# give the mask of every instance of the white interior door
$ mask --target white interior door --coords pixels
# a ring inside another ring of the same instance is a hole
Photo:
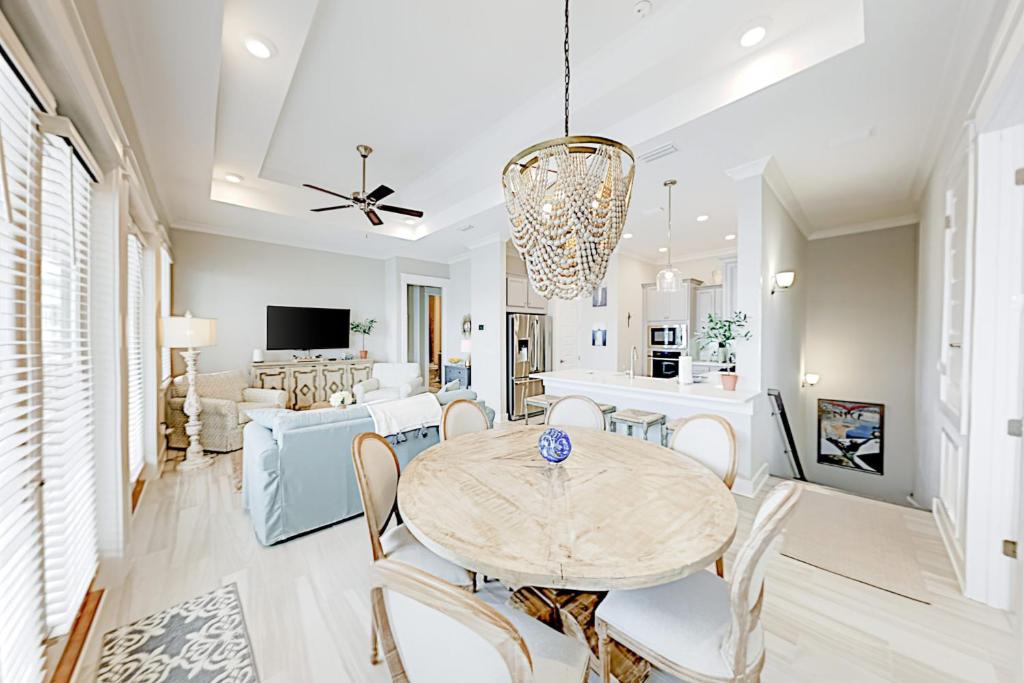
[[[579,338],[579,323],[580,317],[579,300],[566,301],[562,300],[555,300],[553,308],[555,347],[555,355],[554,370],[561,370],[577,368],[580,363]]]

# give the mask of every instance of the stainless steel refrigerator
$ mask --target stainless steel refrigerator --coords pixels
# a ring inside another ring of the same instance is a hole
[[[528,378],[531,373],[550,371],[552,367],[551,318],[546,315],[509,313],[507,317],[507,339],[508,359],[507,396],[508,416],[511,421],[525,418],[527,413],[525,402],[528,397],[544,393],[542,381]]]

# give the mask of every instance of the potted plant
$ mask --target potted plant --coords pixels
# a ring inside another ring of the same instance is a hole
[[[751,339],[751,332],[746,330],[748,318],[745,313],[737,311],[730,316],[720,317],[708,313],[707,321],[698,334],[698,339],[701,348],[712,347],[715,351],[715,361],[722,363],[727,363],[731,356],[730,346],[738,339],[747,340]],[[720,376],[723,390],[735,391],[739,376],[734,372],[721,372]]]
[[[362,335],[362,347],[360,351],[360,358],[365,359],[368,357],[368,353],[365,347],[366,336],[372,334],[377,322],[375,319],[368,319],[362,322],[356,321],[352,322],[350,326],[352,332]]]

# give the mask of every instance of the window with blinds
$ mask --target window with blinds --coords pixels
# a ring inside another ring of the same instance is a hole
[[[133,483],[138,479],[144,464],[145,391],[144,386],[142,318],[143,312],[143,244],[134,234],[129,234],[127,241],[127,313],[128,411],[128,435],[130,479]]]
[[[42,139],[40,235],[40,326],[42,349],[43,406],[42,460],[44,481],[43,509],[46,620],[52,636],[68,633],[97,567],[91,364],[89,333],[89,240],[91,185],[88,173],[74,155],[72,147],[61,137],[46,134]]]
[[[166,317],[171,315],[171,259],[167,249],[161,248],[160,253],[160,281],[161,285],[160,304],[160,317]],[[171,349],[167,347],[161,347],[161,379],[165,380],[171,377],[172,372],[171,357]]]
[[[43,642],[45,634],[45,612],[43,592],[43,535],[40,486],[42,467],[42,364],[39,333],[38,227],[39,139],[35,131],[35,106],[10,65],[0,59],[0,606],[0,681],[7,683],[34,683],[43,680]]]

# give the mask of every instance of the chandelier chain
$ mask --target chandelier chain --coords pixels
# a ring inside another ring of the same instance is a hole
[[[565,87],[564,94],[564,133],[567,138],[569,135],[569,102],[570,80],[571,76],[570,71],[570,64],[569,53],[570,49],[569,36],[570,27],[569,20],[569,0],[565,0],[565,21],[564,44],[564,56],[565,68],[564,83]]]

